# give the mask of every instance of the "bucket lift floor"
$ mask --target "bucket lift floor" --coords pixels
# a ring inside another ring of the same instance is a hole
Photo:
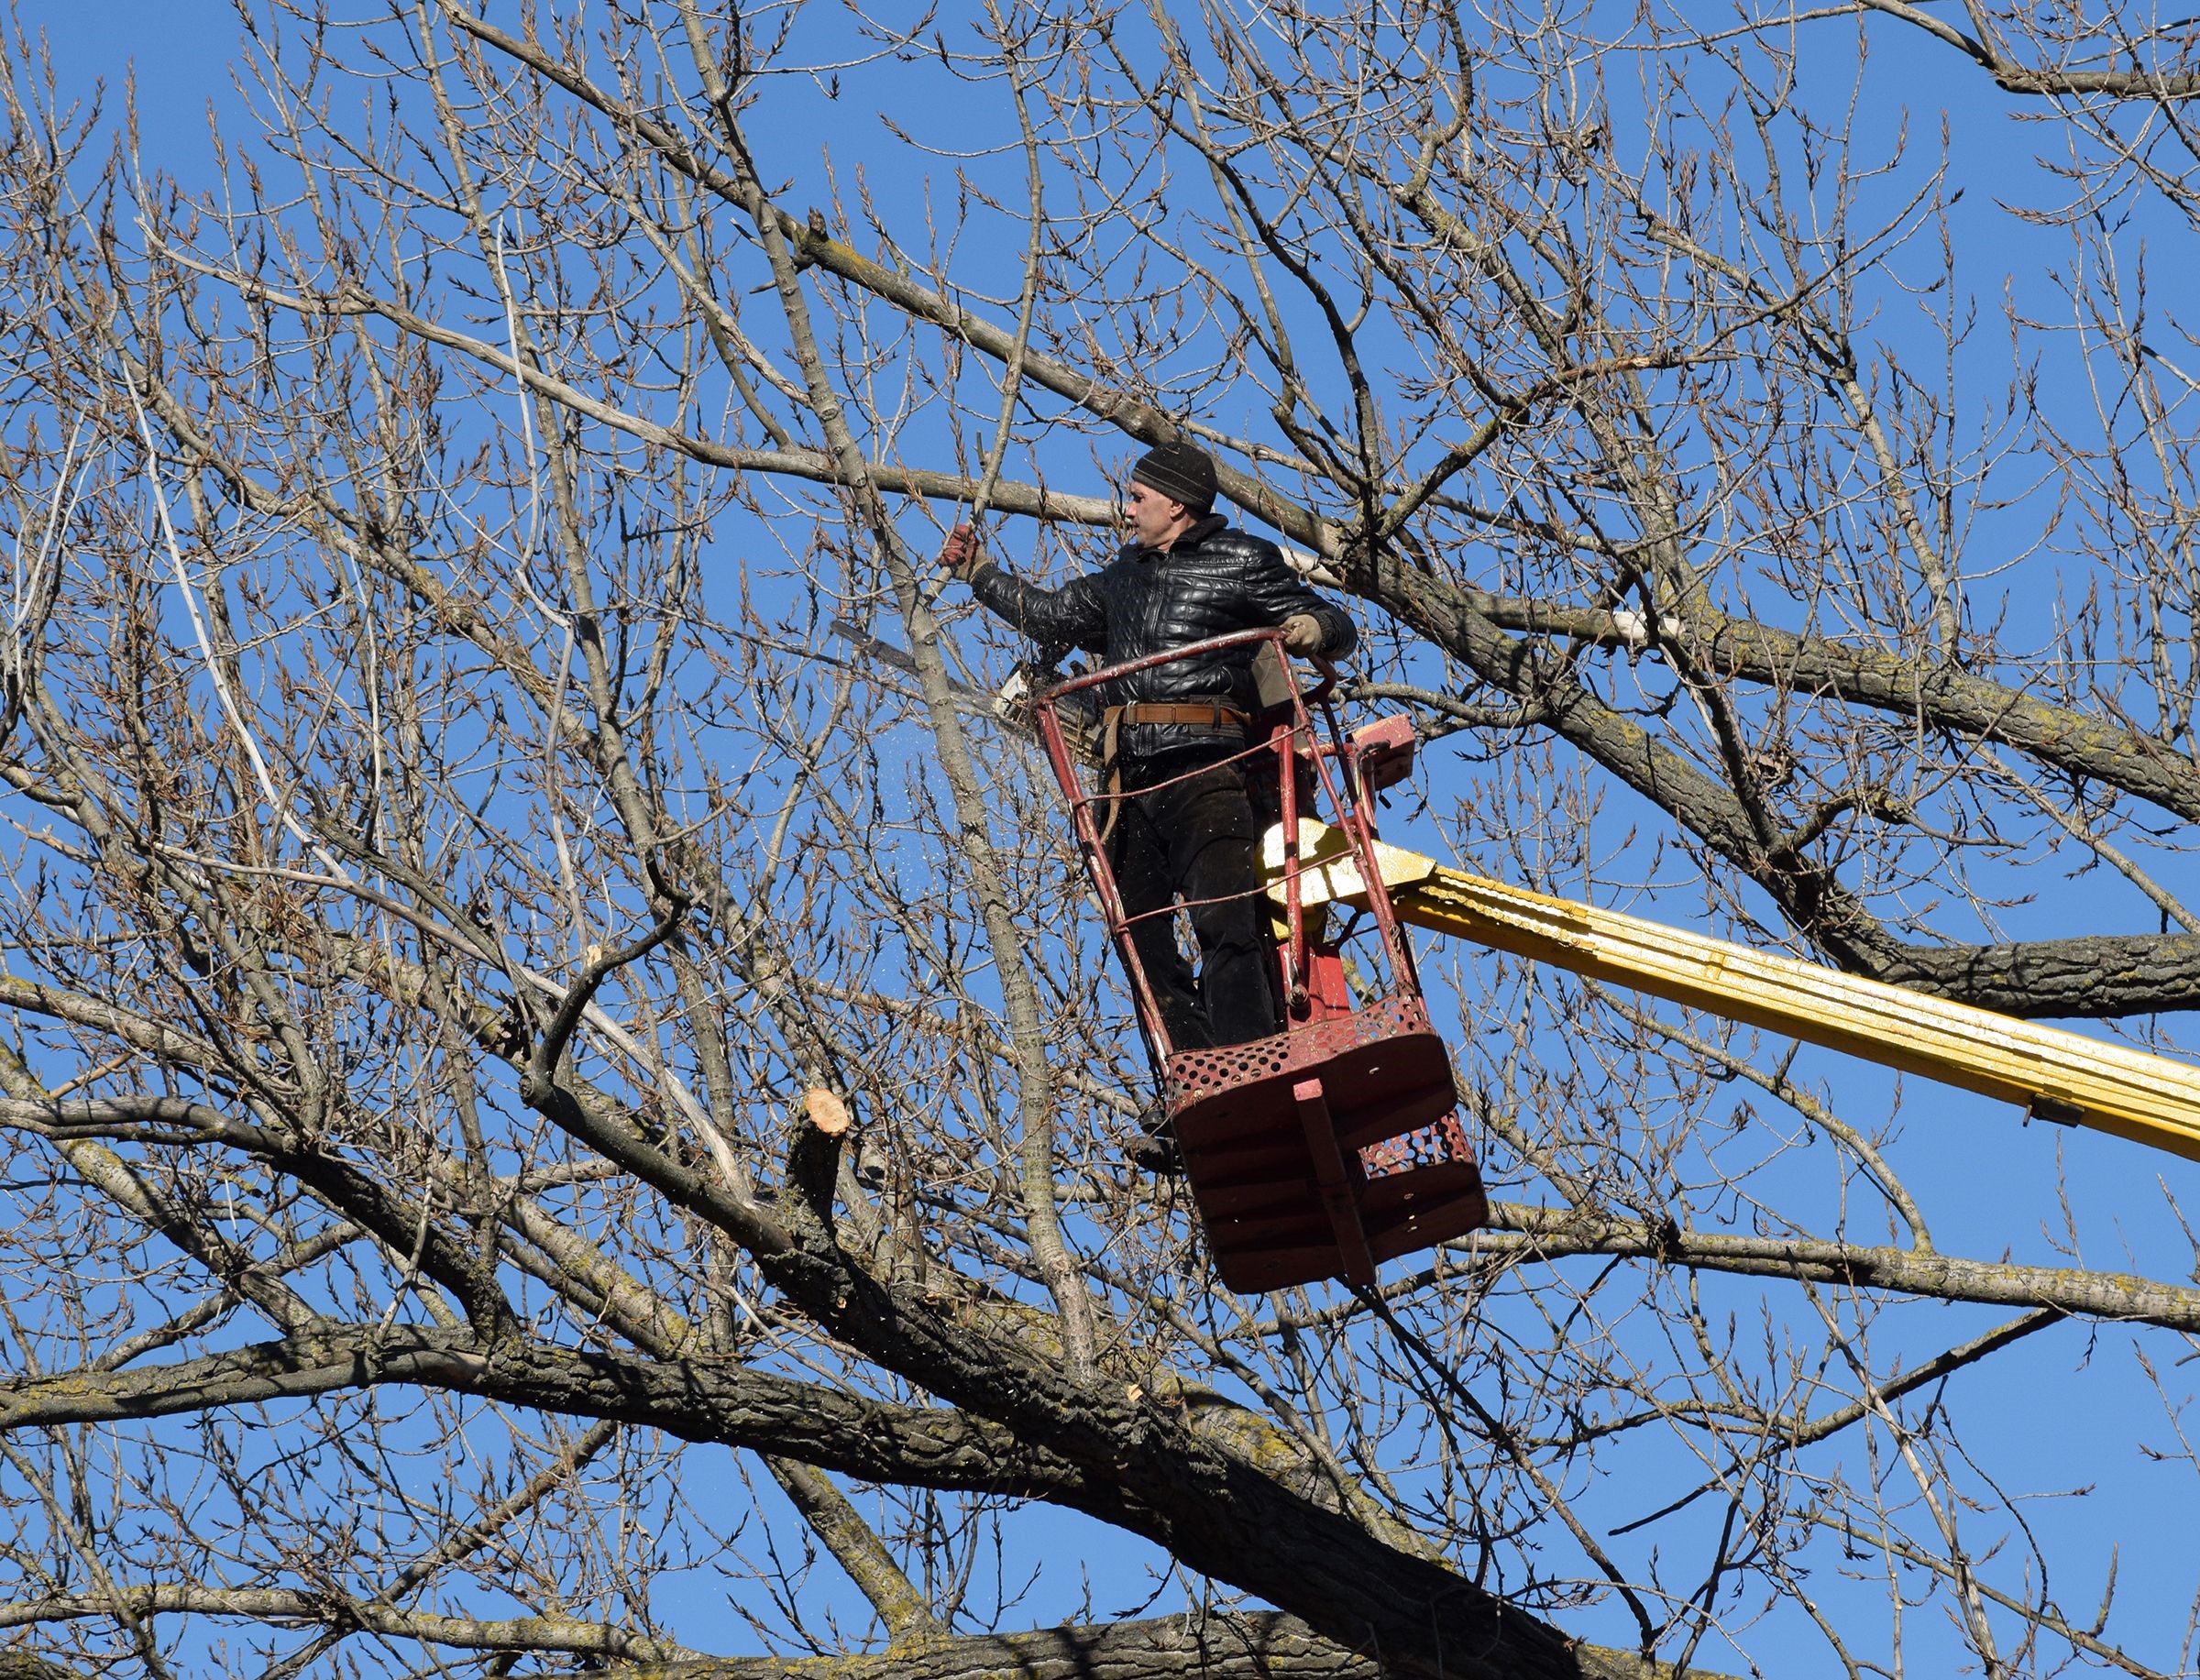
[[[1180,1052],[1166,1064],[1171,1119],[1220,1276],[1228,1288],[1244,1294],[1326,1279],[1371,1283],[1377,1263],[1463,1235],[1486,1222],[1487,1207],[1478,1169],[1458,1126],[1448,1058],[1416,1000],[1389,999],[1360,1012],[1226,1049]]]

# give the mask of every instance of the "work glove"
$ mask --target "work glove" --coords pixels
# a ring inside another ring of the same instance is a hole
[[[1322,650],[1326,638],[1322,624],[1313,614],[1296,613],[1288,617],[1281,626],[1284,646],[1292,654],[1304,656],[1316,654]]]
[[[950,533],[938,557],[937,565],[952,577],[967,580],[982,560],[976,533],[972,526],[966,523],[959,523]]]

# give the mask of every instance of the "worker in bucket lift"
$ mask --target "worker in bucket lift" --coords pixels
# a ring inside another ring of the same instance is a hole
[[[1182,899],[1189,905],[1202,962],[1196,988],[1167,914],[1132,922],[1132,939],[1176,1049],[1219,1048],[1277,1033],[1283,1022],[1270,979],[1260,897],[1259,823],[1243,759],[1255,708],[1251,646],[1153,667],[1104,686],[1104,739],[1113,746],[1106,782],[1121,795],[1102,811],[1107,855],[1127,915],[1136,918]],[[982,556],[970,526],[957,525],[939,558],[995,614],[1043,646],[1077,645],[1113,665],[1243,630],[1279,627],[1290,653],[1339,656],[1351,652],[1357,634],[1347,614],[1314,593],[1268,541],[1233,528],[1214,509],[1216,464],[1201,448],[1170,442],[1152,448],[1133,466],[1122,516],[1129,539],[1107,565],[1052,591],[1019,580]],[[1165,1140],[1134,1147],[1132,1158],[1155,1169],[1171,1164]]]

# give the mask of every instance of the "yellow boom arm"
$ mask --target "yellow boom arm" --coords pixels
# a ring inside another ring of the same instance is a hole
[[[2200,1070],[2113,1044],[1523,889],[1440,866],[1426,857],[1377,843],[1383,881],[1400,922],[1451,935],[2018,1104],[2044,1120],[2092,1127],[2193,1158],[2200,1158]],[[1365,886],[1341,832],[1305,821],[1301,826],[1301,902],[1365,902]],[[1282,830],[1275,827],[1266,838],[1270,895],[1280,904],[1284,894]]]

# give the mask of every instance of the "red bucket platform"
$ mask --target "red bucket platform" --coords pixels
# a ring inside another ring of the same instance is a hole
[[[1459,1126],[1448,1056],[1418,999],[1392,999],[1238,1047],[1175,1052],[1166,1060],[1164,1078],[1168,1112],[1222,1281],[1244,1294],[1330,1278],[1372,1283],[1377,1263],[1456,1237],[1486,1223],[1487,1206],[1480,1173]]]
[[[1384,893],[1373,850],[1372,794],[1408,773],[1414,743],[1409,720],[1394,717],[1345,737],[1326,700],[1334,672],[1309,696],[1302,694],[1273,631],[1224,637],[1072,680],[1040,697],[1035,713],[1160,1075],[1166,1115],[1223,1283],[1246,1294],[1328,1279],[1371,1284],[1379,1263],[1461,1235],[1487,1222],[1483,1184],[1459,1123],[1448,1052],[1428,1019],[1411,956]],[[1133,943],[1093,809],[1116,795],[1087,785],[1059,716],[1058,703],[1079,691],[1168,661],[1261,643],[1260,679],[1267,708],[1246,759],[1273,765],[1280,812],[1276,977],[1291,1016],[1282,1033],[1221,1049],[1174,1049]],[[1318,801],[1345,839],[1367,890],[1363,938],[1354,949],[1388,983],[1356,1000],[1348,981],[1344,929],[1335,933],[1326,904],[1310,915],[1298,892],[1300,815]],[[1317,735],[1312,707],[1328,728]]]

